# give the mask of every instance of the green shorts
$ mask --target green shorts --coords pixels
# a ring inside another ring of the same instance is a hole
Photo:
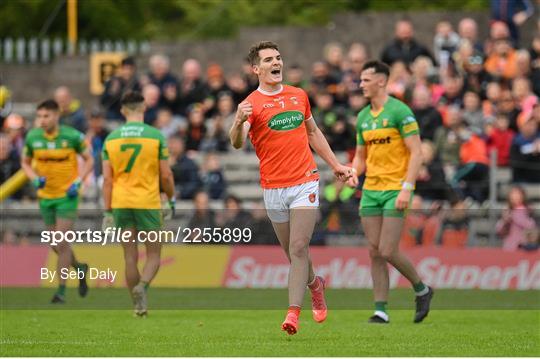
[[[112,209],[115,226],[121,228],[133,228],[139,231],[149,231],[158,230],[162,228],[163,221],[162,216],[162,211],[159,209],[127,209],[124,208],[120,209]]]
[[[51,199],[40,199],[39,202],[40,211],[46,225],[55,225],[57,218],[60,218],[73,221],[76,220],[77,216],[78,196],[74,198],[70,198],[66,196],[66,197]]]
[[[363,190],[359,210],[360,216],[373,216],[396,217],[402,218],[406,215],[406,210],[397,210],[395,207],[395,202],[400,191],[398,190],[374,191],[376,190]]]

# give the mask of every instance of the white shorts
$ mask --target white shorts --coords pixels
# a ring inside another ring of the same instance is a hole
[[[319,207],[319,181],[318,180],[284,188],[264,189],[263,192],[264,201],[268,216],[271,221],[277,223],[284,223],[289,221],[289,210],[293,208],[302,207]]]

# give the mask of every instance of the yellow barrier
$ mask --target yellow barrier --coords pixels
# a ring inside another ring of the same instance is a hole
[[[22,169],[18,171],[6,181],[0,185],[0,202],[4,201],[4,200],[10,196],[23,186],[28,180],[28,178]]]

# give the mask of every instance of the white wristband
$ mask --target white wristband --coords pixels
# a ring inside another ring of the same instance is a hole
[[[402,185],[402,189],[410,191],[414,190],[414,184],[409,182],[403,182]]]

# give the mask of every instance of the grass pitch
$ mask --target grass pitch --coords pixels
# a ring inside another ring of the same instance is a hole
[[[367,290],[328,290],[328,300],[331,311],[326,322],[318,324],[312,320],[308,302],[302,314],[299,334],[289,337],[279,329],[285,313],[287,296],[284,290],[249,290],[215,289],[202,290],[150,289],[150,313],[147,319],[132,318],[126,289],[93,289],[85,300],[78,298],[74,290],[68,290],[68,303],[62,307],[46,304],[52,294],[52,289],[5,289],[0,290],[0,356],[540,356],[540,306],[538,291],[519,292],[438,290],[436,294],[432,311],[423,324],[413,324],[414,305],[410,290],[392,290],[390,301],[391,325],[368,325],[366,321],[371,314],[371,292]]]

